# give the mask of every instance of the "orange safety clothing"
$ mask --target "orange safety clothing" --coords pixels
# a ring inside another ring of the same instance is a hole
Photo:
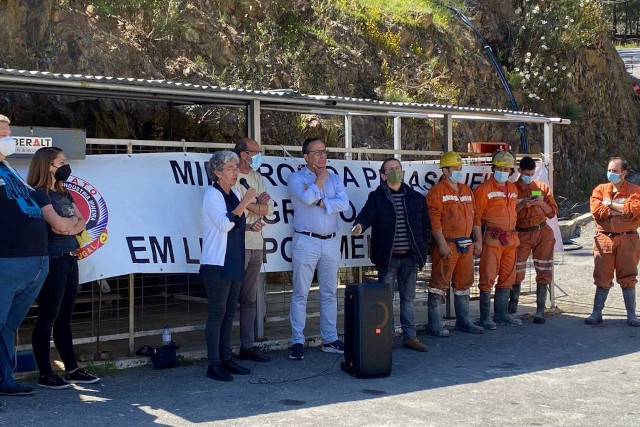
[[[532,196],[532,191],[541,191],[542,199],[552,210],[547,214],[538,206],[531,206],[520,210],[517,214],[517,222],[516,227],[520,244],[517,251],[516,274],[515,283],[521,283],[525,278],[527,260],[533,251],[533,262],[536,273],[536,283],[551,284],[553,279],[553,259],[555,239],[552,229],[545,223],[546,219],[556,216],[558,208],[555,200],[548,185],[535,179],[531,184],[527,185],[519,179],[516,183],[518,194],[518,203]],[[534,230],[522,230],[532,227],[541,226],[541,228]]]
[[[511,289],[515,279],[515,273],[516,252],[519,241],[515,228],[517,215],[516,214],[517,189],[515,185],[509,182],[500,185],[492,176],[477,187],[474,193],[475,199],[475,205],[474,226],[486,226],[483,238],[483,248],[480,260],[480,276],[478,286],[481,291],[490,291],[497,279],[496,288],[502,288]],[[507,233],[499,233],[500,230]]]
[[[426,197],[427,204],[432,226],[432,232],[441,230],[446,239],[470,237],[472,231],[474,216],[474,202],[472,190],[466,184],[458,184],[457,191],[445,178],[429,190]],[[459,253],[455,242],[447,242],[452,252],[448,259],[444,259],[440,254],[437,244],[432,248],[432,269],[430,287],[444,291],[448,289],[451,282],[457,291],[464,291],[470,288],[474,281],[473,244],[469,246],[467,252],[463,254]]]
[[[622,288],[634,288],[637,282],[637,267],[640,260],[640,240],[637,233],[637,229],[640,225],[640,187],[625,180],[617,192],[612,183],[600,184],[593,190],[590,201],[591,212],[595,220],[597,233],[594,239],[594,284],[598,287],[609,289],[613,286],[613,277],[615,272],[616,280]],[[613,211],[604,201],[610,201],[623,204],[622,215],[612,215]]]

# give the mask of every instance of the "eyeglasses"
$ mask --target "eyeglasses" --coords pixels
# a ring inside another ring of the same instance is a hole
[[[391,171],[396,170],[402,171],[402,167],[401,166],[398,166],[394,167],[390,167],[386,168],[386,170],[382,173],[387,174]]]
[[[223,167],[224,172],[225,171],[228,171],[233,173],[237,173],[239,169],[236,167]]]
[[[252,153],[258,154],[262,154],[262,151],[260,150],[245,150],[244,152],[251,154]]]
[[[307,154],[313,154],[321,156],[327,156],[329,152],[327,149],[320,149],[318,150],[308,151]]]

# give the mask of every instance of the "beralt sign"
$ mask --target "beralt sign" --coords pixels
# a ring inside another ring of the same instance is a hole
[[[110,155],[87,156],[83,161],[70,161],[73,172],[66,185],[78,207],[88,221],[88,234],[80,251],[80,270],[81,282],[131,273],[196,273],[199,268],[202,230],[201,209],[203,195],[210,183],[206,175],[205,166],[210,154],[182,153],[159,153],[155,154]],[[291,270],[292,224],[294,213],[286,184],[288,175],[304,164],[301,158],[265,157],[260,172],[264,178],[267,190],[276,203],[274,213],[264,218],[267,225],[262,231],[265,243],[264,269],[268,272]],[[368,252],[369,232],[357,237],[351,236],[349,231],[356,216],[364,204],[369,193],[379,185],[379,169],[381,162],[330,160],[327,168],[340,176],[350,200],[349,209],[339,215],[339,235],[342,259],[340,265],[350,267],[371,265]],[[441,173],[437,164],[422,162],[403,162],[406,183],[424,195],[439,180]],[[466,182],[474,188],[491,174],[489,166],[469,166],[464,168]],[[13,163],[25,176],[28,165],[24,160],[16,159]],[[540,167],[536,174],[546,182],[546,169]]]
[[[27,157],[32,157],[37,150],[43,147],[49,147],[53,146],[63,149],[68,160],[84,159],[86,155],[86,134],[85,130],[79,129],[70,129],[42,127],[11,126],[12,136],[16,144],[16,153],[12,158]]]

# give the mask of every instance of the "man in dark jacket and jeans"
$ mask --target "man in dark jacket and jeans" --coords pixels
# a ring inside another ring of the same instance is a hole
[[[376,189],[370,193],[364,207],[355,220],[353,235],[359,235],[369,227],[372,227],[371,246],[371,260],[377,267],[380,281],[389,285],[393,289],[394,280],[397,279],[400,298],[400,318],[403,331],[403,345],[417,351],[426,351],[427,347],[417,339],[414,321],[414,302],[417,273],[425,264],[430,237],[431,227],[424,196],[403,183],[404,172],[399,160],[392,158],[384,161],[380,170],[382,182]]]

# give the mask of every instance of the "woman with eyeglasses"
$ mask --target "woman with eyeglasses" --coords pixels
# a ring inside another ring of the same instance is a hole
[[[260,220],[250,225],[246,223],[245,211],[255,200],[257,194],[255,189],[249,188],[243,198],[234,186],[238,178],[238,155],[231,151],[225,150],[214,153],[206,167],[206,171],[213,184],[205,193],[202,206],[203,238],[200,273],[207,293],[208,303],[208,314],[205,333],[207,343],[209,363],[206,376],[219,381],[233,381],[232,374],[245,375],[251,372],[248,368],[239,365],[231,358],[231,339],[232,325],[238,302],[241,285],[244,275],[245,247],[245,231],[257,232],[264,226]]]
[[[33,351],[40,373],[37,384],[41,387],[53,389],[69,388],[71,383],[88,384],[96,383],[100,379],[79,368],[76,360],[72,342],[71,319],[79,283],[77,252],[80,246],[76,236],[86,229],[86,222],[63,183],[70,177],[71,170],[63,151],[56,147],[43,147],[36,151],[30,164],[27,181],[36,191],[35,196],[41,208],[48,231],[49,273],[38,295],[39,314],[33,329],[32,338]],[[50,339],[53,328],[54,344],[64,364],[65,371],[64,380],[54,373],[50,361]]]

